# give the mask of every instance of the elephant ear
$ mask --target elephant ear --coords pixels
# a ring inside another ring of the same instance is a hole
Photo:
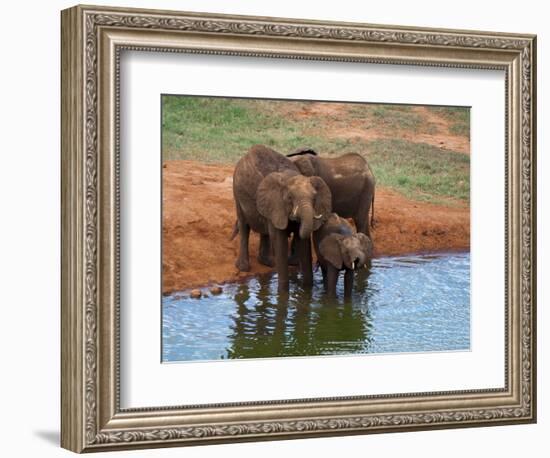
[[[278,172],[273,172],[266,176],[260,183],[257,190],[256,204],[258,212],[272,223],[274,227],[280,230],[286,229],[288,224],[288,216],[291,210],[289,202],[287,198],[286,183],[286,178],[285,174]]]
[[[314,176],[315,177],[310,177],[311,184],[315,189],[317,193],[314,200],[314,211],[317,218],[314,218],[313,231],[318,230],[328,219],[332,211],[332,196],[329,188],[322,178]]]
[[[360,242],[362,248],[367,258],[371,258],[373,253],[373,244],[371,239],[366,235],[362,233],[358,233],[357,236]]]
[[[302,175],[309,177],[316,175],[315,169],[312,162],[311,157],[307,155],[296,156],[292,158],[293,163],[295,164]]]
[[[319,251],[323,258],[331,264],[338,270],[342,269],[343,264],[342,247],[341,243],[343,236],[339,234],[333,233],[324,238],[321,242],[319,246]]]

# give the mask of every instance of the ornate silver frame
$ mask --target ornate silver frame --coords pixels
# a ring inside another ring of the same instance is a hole
[[[62,405],[61,445],[75,452],[274,439],[535,422],[536,416],[536,194],[535,187],[536,36],[526,35],[284,19],[81,6],[62,11]],[[506,385],[504,389],[437,393],[404,394],[214,405],[121,410],[119,403],[118,338],[118,62],[122,49],[164,52],[180,52],[420,65],[504,70],[506,74],[506,234]]]

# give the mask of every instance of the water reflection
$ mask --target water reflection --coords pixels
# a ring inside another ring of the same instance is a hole
[[[203,360],[366,353],[373,352],[452,350],[469,348],[469,253],[440,256],[418,256],[378,259],[373,261],[371,268],[356,273],[352,297],[348,302],[343,301],[343,277],[338,284],[338,300],[324,297],[320,272],[315,273],[313,290],[303,290],[298,279],[291,276],[291,287],[288,297],[278,296],[276,275],[259,276],[242,283],[225,286],[223,294],[196,300],[174,295],[163,298],[163,361]]]
[[[354,308],[351,303],[343,304],[327,299],[322,296],[314,298],[312,290],[293,289],[288,298],[279,298],[272,293],[276,288],[276,277],[262,277],[251,283],[238,285],[233,297],[236,307],[236,312],[232,317],[226,350],[228,358],[249,358],[283,356],[297,356],[363,352],[368,341],[368,316],[359,309]]]

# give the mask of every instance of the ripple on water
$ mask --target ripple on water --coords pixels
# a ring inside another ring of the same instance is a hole
[[[420,255],[374,259],[371,268],[357,272],[351,302],[344,304],[342,300],[330,301],[324,297],[320,272],[315,273],[313,291],[306,291],[298,286],[299,282],[294,273],[288,300],[281,300],[277,294],[277,275],[267,275],[256,277],[242,283],[226,285],[222,294],[197,300],[177,294],[162,297],[162,362],[268,357],[332,355],[367,353],[447,351],[468,350],[470,346],[470,253],[443,255]],[[339,275],[338,297],[343,297],[343,275]]]

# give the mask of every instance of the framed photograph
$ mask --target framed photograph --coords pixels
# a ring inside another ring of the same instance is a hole
[[[78,452],[525,423],[536,422],[536,70],[536,36],[530,35],[84,6],[62,10],[62,447]]]

